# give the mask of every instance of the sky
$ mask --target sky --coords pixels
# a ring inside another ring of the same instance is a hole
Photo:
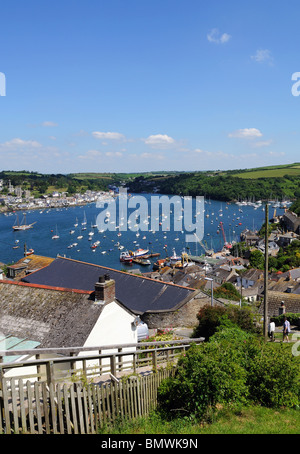
[[[0,8],[0,170],[27,170],[45,173],[102,172],[191,171],[240,169],[299,162],[300,108],[300,51],[300,0],[238,0],[50,0],[2,0]]]

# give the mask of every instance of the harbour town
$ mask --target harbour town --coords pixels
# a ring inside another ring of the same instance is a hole
[[[205,435],[300,434],[300,226],[299,98],[300,74],[297,64],[300,3],[251,2],[183,0],[119,1],[90,0],[38,2],[18,1],[1,3],[0,132],[0,435],[20,435],[4,439],[11,449],[13,441],[39,441],[39,450],[48,449],[48,442],[64,440],[57,435],[93,435],[97,448],[126,450],[174,448],[202,449]],[[219,437],[209,437],[210,449],[218,448]]]

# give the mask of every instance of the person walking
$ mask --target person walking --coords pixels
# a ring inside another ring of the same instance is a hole
[[[269,337],[271,341],[275,341],[275,322],[273,321],[272,320],[269,324],[268,329]]]
[[[289,341],[290,325],[290,323],[285,316],[284,320],[283,329],[283,341],[284,341],[286,337],[287,341],[288,343]]]

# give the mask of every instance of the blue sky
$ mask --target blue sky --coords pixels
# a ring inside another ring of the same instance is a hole
[[[293,0],[227,1],[221,0],[116,0],[4,0],[0,9],[0,73],[5,76],[5,96],[0,96],[0,170],[31,170],[46,173],[95,172],[129,172],[159,170],[189,170],[232,169],[299,162],[300,97],[292,95],[292,74],[300,71],[300,2]]]

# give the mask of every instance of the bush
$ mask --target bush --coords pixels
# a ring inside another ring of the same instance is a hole
[[[208,342],[196,346],[194,345],[179,360],[175,377],[163,381],[158,390],[158,410],[167,418],[180,416],[195,417],[202,420],[216,409],[218,404],[237,405],[248,403],[253,403],[268,407],[278,408],[282,406],[293,407],[300,405],[300,380],[299,357],[293,356],[287,346],[265,342],[263,338],[243,330],[227,319],[224,325],[218,327],[215,333]]]
[[[290,350],[285,349],[282,343],[281,345],[270,343],[262,343],[261,350],[251,363],[248,372],[248,381],[249,393],[253,402],[268,407],[279,407],[283,406],[290,407],[297,407],[300,403],[300,385],[299,358],[291,354]]]
[[[218,403],[229,403],[246,402],[248,392],[247,383],[247,375],[245,370],[241,364],[242,355],[240,350],[231,348],[230,342],[226,341],[220,342],[211,342],[196,346],[192,346],[185,355],[181,357],[178,363],[178,368],[174,378],[170,378],[163,381],[158,390],[158,410],[163,413],[166,417],[180,416],[192,416],[203,419],[209,411],[214,411]]]
[[[290,313],[286,313],[276,317],[271,317],[271,321],[274,321],[276,326],[282,326],[284,322],[284,318],[286,317],[290,322],[291,326],[292,325],[300,326],[300,314]]]
[[[254,313],[252,312],[251,308],[245,307],[241,308],[236,306],[229,306],[225,307],[217,306],[212,307],[212,306],[207,305],[201,308],[197,316],[200,324],[194,329],[192,337],[204,337],[207,342],[211,336],[214,335],[218,327],[224,326],[226,322],[230,321],[247,332],[253,333],[257,333],[261,332],[261,328],[257,324]]]
[[[229,282],[225,282],[217,288],[214,292],[214,296],[217,298],[225,298],[229,300],[238,301],[241,299],[241,295],[233,284]]]

